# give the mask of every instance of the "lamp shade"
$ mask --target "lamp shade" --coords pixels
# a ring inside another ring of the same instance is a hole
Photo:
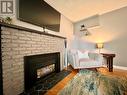
[[[104,47],[104,43],[97,43],[96,46],[98,49],[102,49]]]

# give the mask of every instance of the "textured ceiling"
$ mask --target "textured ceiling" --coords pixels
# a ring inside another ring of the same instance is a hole
[[[45,1],[57,10],[62,14],[72,21],[72,22],[76,22],[89,17],[97,14],[101,14],[115,10],[123,7],[127,6],[127,0],[45,0]]]

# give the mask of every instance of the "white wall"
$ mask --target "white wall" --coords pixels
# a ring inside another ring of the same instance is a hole
[[[92,28],[94,29],[89,29],[89,30],[91,34],[90,36],[80,36],[79,43],[80,44],[78,48],[80,49],[84,49],[95,50],[93,51],[98,50],[95,47],[95,43],[102,42],[104,43],[104,49],[100,51],[102,52],[115,53],[116,55],[114,62],[114,65],[120,66],[124,66],[127,67],[127,59],[126,61],[127,53],[127,42],[126,44],[127,38],[127,7],[123,8],[122,8],[118,10],[117,10],[104,14],[100,15],[99,19],[100,23],[100,27]],[[74,26],[75,28],[74,32],[79,32],[79,30],[77,29],[80,25],[78,24],[79,22]]]
[[[71,48],[71,44],[73,37],[73,23],[65,17],[66,16],[61,15],[61,21],[60,26],[61,24],[60,29],[61,35],[65,36],[66,37],[67,37],[68,48]]]

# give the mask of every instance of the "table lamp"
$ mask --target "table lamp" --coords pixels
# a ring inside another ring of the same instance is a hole
[[[100,52],[100,50],[104,47],[104,43],[97,43],[96,46],[96,48],[100,49],[99,50],[99,54]]]

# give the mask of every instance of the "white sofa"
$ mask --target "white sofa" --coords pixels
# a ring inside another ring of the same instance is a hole
[[[89,68],[93,68],[102,67],[103,65],[103,56],[102,55],[98,53],[88,52],[88,54],[89,58],[79,58],[78,52],[77,51],[79,50],[69,50],[68,53],[68,63],[72,65],[71,66],[75,69]]]

